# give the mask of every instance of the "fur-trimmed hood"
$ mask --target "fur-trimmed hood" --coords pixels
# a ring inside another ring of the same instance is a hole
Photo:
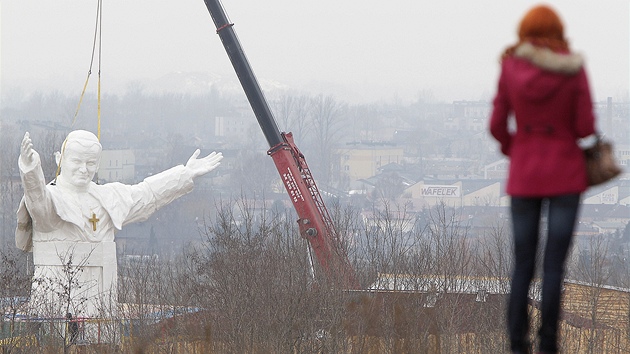
[[[583,70],[583,60],[581,55],[570,53],[558,53],[544,47],[538,47],[526,42],[517,46],[512,54],[503,60],[504,75],[509,78],[510,83],[521,97],[531,102],[545,100],[556,95],[558,90],[569,81],[574,80]]]
[[[514,51],[514,56],[525,59],[532,63],[534,65],[544,70],[559,73],[570,75],[576,74],[583,67],[584,59],[580,54],[574,53],[563,54],[555,52],[547,48],[541,47],[537,47],[528,42],[524,42],[516,47]]]

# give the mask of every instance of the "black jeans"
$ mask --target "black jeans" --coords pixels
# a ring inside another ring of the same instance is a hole
[[[515,258],[507,316],[511,350],[527,352],[529,346],[527,335],[529,327],[528,308],[528,291],[535,269],[537,248],[539,239],[541,214],[543,210],[543,205],[547,204],[547,241],[544,252],[541,316],[541,326],[539,330],[540,350],[553,353],[557,352],[557,333],[560,308],[561,292],[564,274],[565,261],[571,242],[580,202],[580,194],[573,194],[544,198],[511,197],[511,207],[514,241],[514,252]]]

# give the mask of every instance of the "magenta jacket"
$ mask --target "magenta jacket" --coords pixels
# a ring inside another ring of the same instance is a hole
[[[490,132],[500,144],[502,153],[510,158],[510,164],[507,188],[508,195],[523,197],[543,197],[584,192],[587,187],[586,167],[582,152],[577,143],[578,139],[595,133],[595,121],[587,77],[579,55],[554,53],[550,49],[535,47],[527,42],[517,47],[513,55],[504,58],[490,122]],[[511,116],[515,116],[515,122],[508,123]]]

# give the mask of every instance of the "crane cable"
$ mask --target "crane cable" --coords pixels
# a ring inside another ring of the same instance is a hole
[[[102,5],[102,0],[97,0],[97,7],[96,20],[90,64],[86,80],[73,118],[72,127],[75,124],[81,105],[84,96],[87,88],[93,65],[97,41],[98,43],[98,73],[97,96],[97,138],[100,142],[101,122],[101,37]],[[65,151],[66,141],[64,140],[56,170],[55,179],[56,180],[60,172],[61,164],[61,160],[63,157]]]
[[[97,44],[98,42],[98,73],[97,96],[97,137],[100,141],[101,123],[101,43],[102,33],[101,29],[102,17],[102,0],[97,0],[97,6],[96,19],[93,42],[90,64],[86,79],[73,120],[72,127],[75,124],[83,98],[84,97],[92,70]]]

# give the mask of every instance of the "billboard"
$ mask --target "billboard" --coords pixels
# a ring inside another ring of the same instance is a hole
[[[422,188],[422,196],[425,197],[451,198],[459,198],[461,195],[461,190],[460,186],[448,185],[424,185]]]

